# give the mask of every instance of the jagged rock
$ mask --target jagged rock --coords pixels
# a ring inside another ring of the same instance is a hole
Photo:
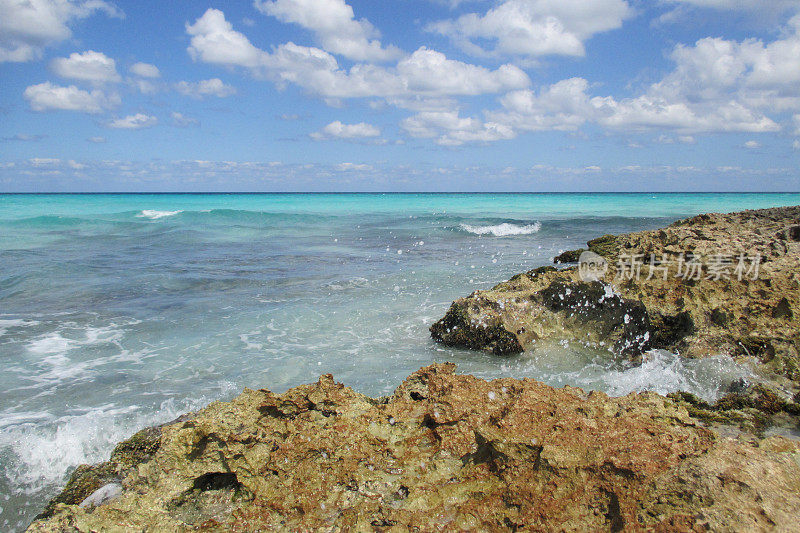
[[[576,263],[579,261],[580,255],[586,250],[582,247],[581,249],[564,251],[553,259],[553,263]]]
[[[454,302],[446,317],[430,327],[433,338],[445,344],[503,354],[521,352],[540,339],[576,341],[621,352],[631,357],[651,348],[663,348],[692,358],[723,353],[756,359],[769,370],[800,383],[800,324],[795,318],[800,309],[800,243],[788,237],[800,218],[800,206],[724,214],[706,214],[679,221],[666,228],[614,236],[610,234],[588,242],[589,250],[606,258],[609,269],[598,279],[625,313],[609,312],[601,306],[608,301],[572,300],[572,307],[547,305],[546,300],[556,286],[558,295],[568,299],[567,291],[580,295],[596,290],[580,277],[580,268],[542,269],[515,276],[489,290],[478,291]]]
[[[279,396],[267,390],[248,390],[230,402],[215,402],[192,417],[159,429],[159,444],[138,463],[121,467],[123,493],[97,507],[82,507],[75,503],[57,503],[51,516],[34,521],[28,531],[267,531],[510,530],[563,531],[704,530],[733,531],[795,528],[800,516],[800,444],[781,437],[736,439],[718,436],[690,416],[684,404],[649,392],[617,398],[573,388],[555,389],[533,380],[500,379],[489,381],[454,373],[454,364],[439,364],[412,373],[390,398],[370,399],[323,375],[316,384],[299,386]]]

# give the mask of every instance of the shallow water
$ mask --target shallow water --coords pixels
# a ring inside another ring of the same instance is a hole
[[[0,529],[23,529],[77,464],[104,460],[116,442],[143,426],[164,422],[216,399],[229,399],[244,387],[265,387],[280,392],[325,373],[369,395],[387,395],[413,370],[433,362],[454,361],[462,371],[484,377],[532,377],[556,386],[573,385],[619,395],[640,390],[689,390],[711,400],[732,380],[749,372],[722,356],[687,362],[667,352],[651,352],[642,366],[630,366],[606,354],[558,344],[508,358],[447,348],[430,341],[427,326],[443,315],[452,300],[526,270],[550,263],[553,256],[599,235],[656,228],[697,213],[800,204],[800,195],[533,194],[529,195],[0,195],[0,414]]]

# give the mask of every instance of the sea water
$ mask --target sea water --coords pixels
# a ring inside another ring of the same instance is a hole
[[[599,235],[653,229],[697,213],[800,204],[799,194],[296,194],[144,195],[0,195],[0,530],[23,529],[59,489],[75,465],[106,460],[114,444],[144,426],[163,423],[215,400],[233,398],[244,386],[282,391],[327,373],[357,390],[375,396],[390,394],[409,373],[434,362],[455,361],[460,371],[485,378],[532,377],[555,386],[572,385],[619,395],[642,390],[687,390],[712,400],[735,378],[750,374],[724,355],[689,361],[666,352],[651,352],[640,367],[629,365],[609,355],[558,343],[510,358],[443,347],[431,341],[427,327],[444,314],[452,300],[539,266],[551,264],[554,256]]]

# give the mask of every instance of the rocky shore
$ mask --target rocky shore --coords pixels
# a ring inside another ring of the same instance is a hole
[[[77,470],[64,491],[28,531],[358,531],[519,530],[700,531],[790,530],[800,518],[800,443],[783,437],[719,436],[691,415],[684,403],[649,392],[617,398],[573,388],[556,389],[532,380],[501,379],[489,381],[454,373],[454,364],[426,366],[409,377],[390,398],[371,399],[335,382],[330,375],[277,396],[267,390],[247,390],[232,402],[217,402],[183,420],[141,432],[116,448],[109,462]]]
[[[557,389],[530,379],[484,380],[456,373],[452,363],[428,366],[409,376],[390,397],[370,398],[334,381],[330,374],[279,395],[266,390],[246,390],[231,402],[217,402],[168,424],[143,430],[118,445],[107,462],[77,468],[62,493],[49,503],[28,531],[439,531],[444,530],[533,531],[793,531],[800,520],[800,442],[797,438],[800,376],[800,207],[695,216],[660,230],[599,238],[588,243],[596,269],[542,267],[456,301],[430,331],[437,341],[507,356],[551,339],[579,343],[634,362],[653,348],[669,349],[691,358],[724,352],[756,366],[762,377],[756,382],[734,382],[728,394],[711,404],[688,394],[637,393],[618,398],[568,387]],[[557,262],[576,262],[585,250],[562,253]]]
[[[600,275],[583,276],[578,265],[564,268],[543,267],[515,276],[489,290],[477,291],[454,302],[443,318],[430,327],[433,338],[447,345],[487,350],[499,355],[518,353],[543,340],[566,340],[604,349],[635,359],[647,350],[659,347],[691,358],[720,354],[756,359],[763,369],[785,378],[788,385],[800,383],[800,206],[723,214],[706,214],[683,220],[662,229],[614,236],[609,234],[587,242],[587,249],[568,251],[555,258],[556,263],[575,263],[586,250],[605,261],[607,269],[588,272]]]

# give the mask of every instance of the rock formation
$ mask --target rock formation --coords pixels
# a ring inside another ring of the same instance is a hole
[[[452,346],[488,350],[499,355],[517,353],[544,339],[563,339],[610,350],[634,358],[650,348],[662,348],[690,357],[721,354],[756,358],[767,368],[800,383],[800,229],[800,206],[723,214],[707,214],[676,222],[667,228],[615,236],[607,235],[588,242],[588,249],[606,259],[608,270],[594,281],[584,279],[577,265],[560,270],[546,266],[511,278],[490,290],[478,291],[455,301],[445,316],[431,327],[432,338]],[[582,250],[562,253],[555,262],[577,261]]]
[[[781,437],[721,437],[690,416],[686,401],[645,393],[617,398],[573,388],[556,389],[532,380],[501,379],[489,381],[454,373],[454,364],[426,366],[406,379],[390,398],[371,399],[335,382],[330,375],[277,396],[267,390],[248,390],[230,402],[216,402],[194,415],[165,426],[145,430],[119,446],[107,463],[78,469],[62,494],[28,531],[361,531],[518,530],[699,531],[792,530],[800,519],[800,443]],[[85,501],[112,482],[122,490],[109,500]]]

